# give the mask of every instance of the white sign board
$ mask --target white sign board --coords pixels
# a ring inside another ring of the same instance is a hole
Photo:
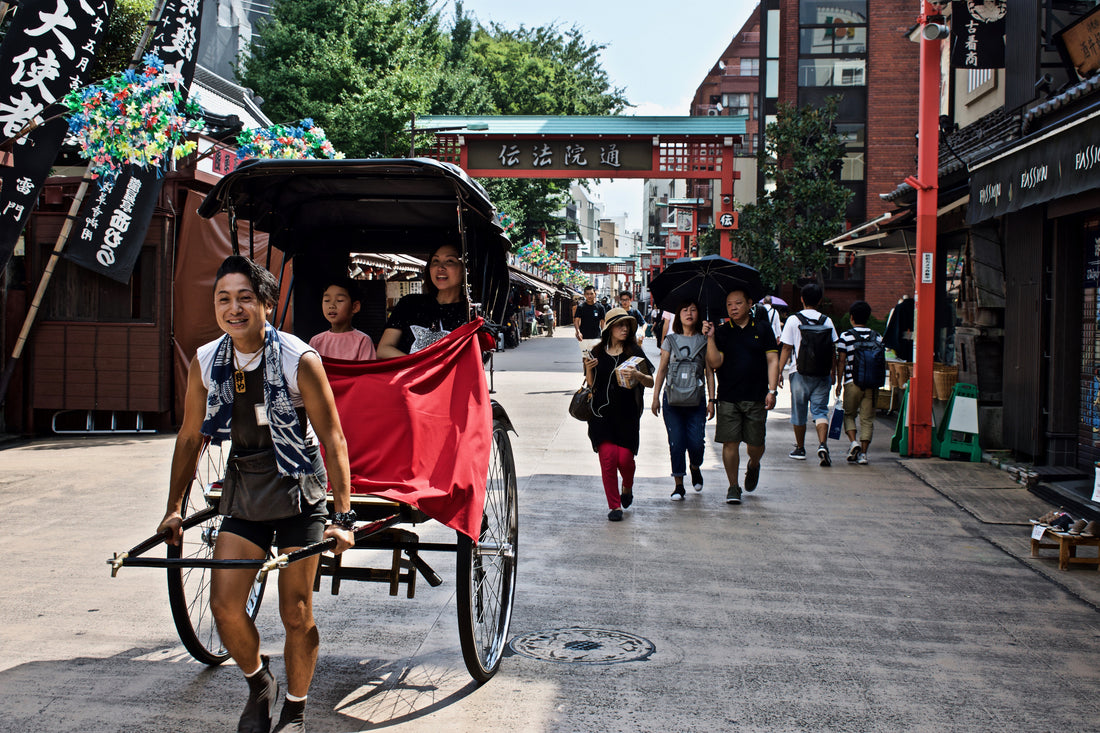
[[[922,253],[921,278],[921,282],[927,284],[933,282],[934,264],[934,253]]]

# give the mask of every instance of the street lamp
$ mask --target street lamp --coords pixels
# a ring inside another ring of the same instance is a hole
[[[409,157],[416,157],[415,148],[415,135],[418,133],[425,133],[429,132],[434,133],[449,131],[465,130],[474,131],[483,131],[488,130],[488,124],[484,122],[475,122],[462,125],[426,128],[416,128],[415,123],[416,116],[415,113],[410,113],[410,150]]]

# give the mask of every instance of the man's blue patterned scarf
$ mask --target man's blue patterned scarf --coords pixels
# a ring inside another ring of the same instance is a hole
[[[279,471],[283,475],[297,478],[314,473],[314,466],[305,451],[304,427],[300,424],[284,379],[281,358],[281,341],[275,328],[265,323],[263,364],[264,368],[264,401]],[[214,445],[230,439],[234,396],[234,382],[233,343],[227,333],[218,346],[212,363],[206,415],[201,431]]]

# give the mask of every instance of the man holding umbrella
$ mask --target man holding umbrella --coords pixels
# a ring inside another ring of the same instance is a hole
[[[695,300],[703,311],[702,334],[707,337],[706,362],[718,375],[715,441],[723,443],[723,461],[729,484],[727,504],[741,504],[742,489],[739,481],[740,443],[747,443],[748,464],[745,475],[744,491],[754,491],[759,481],[760,461],[765,449],[765,425],[768,411],[775,407],[779,376],[778,346],[772,328],[763,317],[757,317],[753,302],[763,297],[764,291],[759,272],[750,266],[714,255],[675,260],[649,284],[653,299],[666,310],[671,310],[688,297]],[[731,320],[718,327],[713,324],[724,314]]]
[[[735,289],[726,296],[726,310],[730,320],[717,328],[710,320],[703,323],[702,332],[707,338],[706,361],[718,376],[715,442],[723,443],[722,457],[729,484],[726,500],[727,504],[741,504],[742,489],[739,482],[740,444],[746,442],[748,462],[744,480],[744,491],[753,492],[759,483],[760,462],[765,449],[767,411],[775,408],[779,375],[778,347],[770,325],[757,317],[752,301],[744,289]]]

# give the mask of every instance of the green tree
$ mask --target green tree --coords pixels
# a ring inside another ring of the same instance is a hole
[[[741,260],[757,268],[766,284],[775,286],[782,282],[795,282],[802,278],[819,276],[833,250],[821,244],[842,231],[847,204],[853,193],[839,182],[839,170],[844,152],[844,144],[834,127],[838,99],[831,97],[823,107],[796,108],[789,104],[779,104],[777,120],[766,128],[766,143],[759,156],[759,173],[776,185],[756,202],[741,209],[734,250]]]
[[[451,68],[479,81],[460,99],[453,99],[452,104],[468,113],[515,115],[602,115],[619,113],[628,105],[623,89],[613,87],[600,61],[600,54],[606,46],[586,41],[578,27],[562,32],[556,25],[512,30],[495,23],[486,28],[476,24],[457,3],[448,59]],[[566,220],[551,215],[568,201],[569,179],[489,179],[482,181],[497,207],[519,223],[515,241],[527,240],[542,229],[552,238],[565,234],[569,226]]]
[[[430,93],[437,88],[444,57],[444,37],[439,25],[439,17],[427,0],[273,0],[270,18],[260,26],[258,39],[238,66],[238,79],[265,98],[265,114],[278,122],[289,122],[310,116],[325,129],[336,148],[350,157],[370,157],[408,150],[407,126],[411,115],[428,112]]]
[[[109,16],[106,34],[97,51],[89,78],[89,82],[97,82],[105,79],[126,69],[133,57],[156,0],[116,0],[114,8]]]

